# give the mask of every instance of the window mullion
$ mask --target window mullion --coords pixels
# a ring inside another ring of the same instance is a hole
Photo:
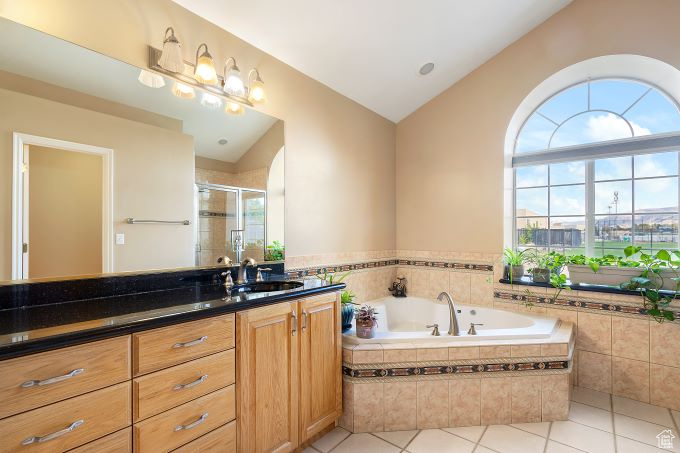
[[[587,160],[585,164],[586,169],[585,174],[585,193],[586,197],[585,204],[586,213],[585,238],[585,254],[588,256],[594,256],[595,236],[595,218],[594,213],[595,209],[594,168],[594,160]]]

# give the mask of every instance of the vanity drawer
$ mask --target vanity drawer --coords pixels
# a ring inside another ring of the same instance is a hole
[[[234,315],[230,314],[171,326],[133,334],[133,368],[135,376],[151,372],[207,355],[234,347]]]
[[[8,360],[0,362],[0,418],[29,410],[121,382],[130,379],[130,336],[124,336]]]
[[[126,382],[7,418],[0,420],[0,438],[3,452],[55,452],[69,450],[129,426],[131,422],[131,382]],[[43,438],[50,435],[52,439],[39,442],[35,439],[29,445],[21,445],[35,436]],[[71,432],[66,431],[70,426],[74,426]]]
[[[135,378],[133,382],[133,397],[134,417],[135,421],[147,418],[201,396],[232,384],[235,382],[235,349],[230,349],[163,370]]]
[[[136,452],[143,453],[167,452],[177,448],[230,421],[235,418],[235,385],[219,390],[140,422],[133,426],[134,448]]]
[[[173,453],[193,453],[197,452],[208,453],[232,453],[236,452],[236,421],[233,421],[220,427],[173,451]]]
[[[132,428],[129,427],[122,430],[106,436],[97,440],[91,442],[69,451],[69,453],[132,453]]]

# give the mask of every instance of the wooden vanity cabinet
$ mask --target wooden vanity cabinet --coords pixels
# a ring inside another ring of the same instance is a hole
[[[243,452],[283,452],[292,451],[337,419],[341,414],[341,340],[339,302],[337,293],[332,293],[245,311],[237,314],[237,380],[240,386],[237,413],[238,451]]]

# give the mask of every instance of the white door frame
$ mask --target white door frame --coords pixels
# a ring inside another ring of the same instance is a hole
[[[47,147],[102,156],[102,273],[112,272],[114,267],[113,246],[113,149],[14,132],[13,137],[13,170],[12,193],[12,279],[24,279],[29,277],[25,273],[23,259],[23,244],[27,235],[27,229],[23,221],[25,179],[24,174],[24,146],[30,145]]]

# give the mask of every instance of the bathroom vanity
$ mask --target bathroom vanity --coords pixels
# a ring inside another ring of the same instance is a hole
[[[224,288],[211,285],[83,301],[94,310],[115,311],[133,301],[136,307],[110,317],[69,323],[69,311],[84,307],[81,301],[4,310],[3,327],[12,316],[18,331],[0,336],[0,452],[42,451],[113,452],[207,451],[232,452],[292,451],[335,422],[341,414],[341,344],[338,290],[344,285],[327,285],[313,280],[289,290],[211,299]],[[27,328],[50,312],[57,321],[48,327]],[[188,291],[194,294],[192,303],[187,303]],[[146,305],[158,308],[140,311]]]

